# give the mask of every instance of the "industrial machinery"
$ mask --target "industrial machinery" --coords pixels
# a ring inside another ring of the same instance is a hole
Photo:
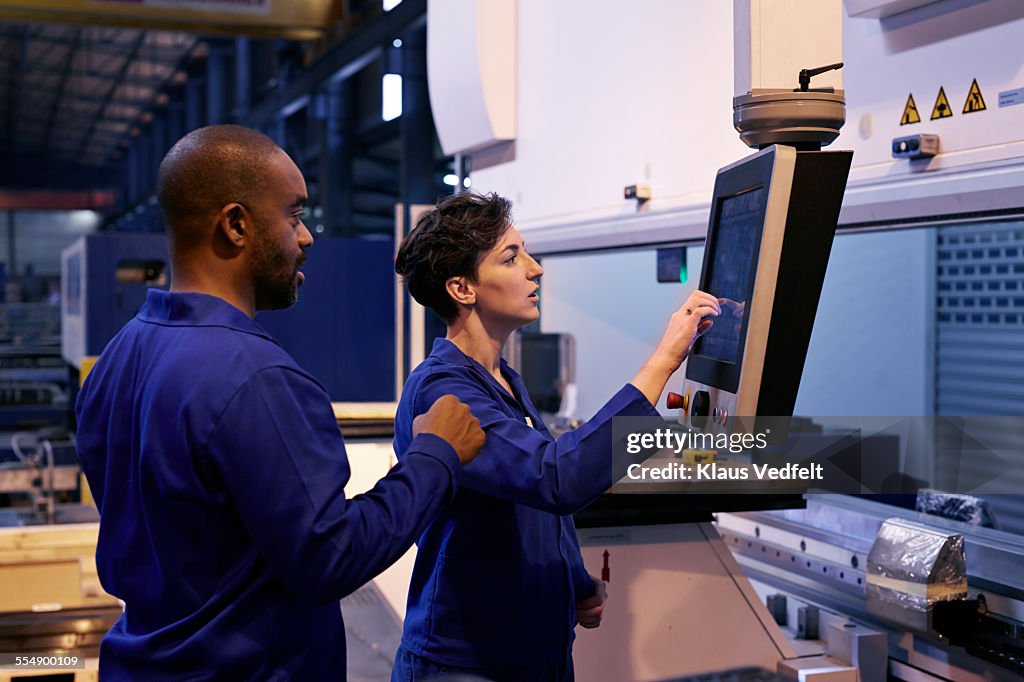
[[[167,288],[169,281],[169,262],[165,235],[158,234],[120,234],[106,233],[83,236],[62,252],[61,263],[62,297],[62,352],[66,363],[79,370],[84,358],[96,358],[117,331],[135,315],[144,302],[149,287]]]
[[[800,422],[818,443],[854,443],[864,459],[858,460],[859,483],[881,495],[807,495],[796,505],[755,495],[717,496],[679,494],[682,486],[653,484],[638,489],[622,484],[575,518],[584,559],[593,574],[610,583],[603,627],[578,632],[574,655],[578,678],[592,680],[742,679],[754,667],[794,680],[880,682],[884,680],[1009,680],[1024,677],[1024,602],[1019,568],[1024,549],[1019,536],[986,526],[999,522],[1001,507],[1021,518],[1019,495],[972,496],[919,489],[923,484],[985,485],[983,458],[990,458],[993,478],[1020,470],[988,452],[994,441],[971,436],[974,427],[934,418],[908,422],[902,435],[871,428],[871,419],[844,430]],[[669,400],[684,430],[721,434],[752,427],[758,417],[792,416],[852,156],[850,152],[823,151],[844,121],[839,52],[842,7],[832,2],[784,3],[737,0],[735,7],[737,86],[733,117],[742,139],[759,151],[720,170],[714,188],[700,288],[723,300],[723,312],[709,333],[695,343],[681,389]],[[1022,452],[1020,420],[1006,429],[1006,451]],[[906,453],[923,447],[928,470],[915,472]],[[788,31],[789,41],[767,40],[758,31]],[[800,38],[811,34],[819,52],[803,51]],[[1004,481],[999,493],[1014,489]]]
[[[968,506],[979,513],[991,503],[1013,510],[1016,501],[942,496],[940,501],[908,495],[874,499],[830,494],[809,498],[806,509],[717,515],[717,529],[777,623],[805,653],[829,654],[845,661],[864,682],[891,680],[1018,680],[1024,673],[1024,607],[1020,566],[1024,545],[1018,535],[938,516]]]
[[[78,505],[58,505],[59,500],[78,494],[80,485],[80,470],[75,453],[73,436],[62,426],[52,426],[35,431],[16,432],[10,435],[9,447],[14,459],[0,460],[0,494],[17,501],[20,496],[28,504],[16,504],[0,509],[0,526],[17,526],[54,523],[67,520],[73,514],[77,520],[96,520],[94,509],[78,511]]]
[[[680,422],[698,428],[725,432],[740,417],[792,415],[853,152],[802,151],[778,143],[719,171],[716,181],[700,287],[720,300],[722,312],[710,330],[696,341],[687,363],[686,380],[680,395],[671,396],[671,407],[680,407]]]
[[[853,154],[848,151],[820,151],[836,139],[845,120],[845,99],[841,84],[841,7],[839,2],[771,4],[753,0],[737,0],[734,4],[735,38],[735,69],[734,124],[744,143],[761,151],[719,170],[715,183],[699,288],[720,299],[722,312],[715,325],[693,345],[681,394],[669,394],[669,408],[680,409],[680,422],[691,427],[716,431],[753,428],[753,423],[740,424],[735,417],[792,415]],[[797,40],[779,42],[780,32],[792,29]]]
[[[577,412],[578,395],[575,380],[575,339],[571,334],[528,332],[520,330],[512,335],[506,345],[503,354],[510,366],[519,372],[534,405],[542,415],[549,430],[556,437],[579,426],[580,421],[572,416]]]
[[[6,382],[0,397],[4,432],[0,443],[0,651],[78,657],[83,669],[50,671],[62,679],[94,679],[100,640],[123,611],[117,600],[104,592],[95,571],[95,552],[99,515],[94,506],[80,503],[85,492],[69,424],[79,369],[83,375],[111,337],[139,310],[150,286],[166,287],[168,279],[166,238],[162,235],[93,234],[82,237],[62,252],[61,345],[37,346],[30,353],[15,346],[0,356],[0,377]]]
[[[1021,621],[1020,538],[911,509],[933,493],[917,491],[912,468],[860,466],[861,482],[886,493],[884,500],[831,495],[800,498],[798,508],[767,510],[770,500],[753,495],[699,497],[660,484],[662,494],[640,494],[618,486],[576,517],[584,559],[593,574],[609,582],[609,596],[601,629],[577,631],[574,656],[578,680],[769,679],[771,675],[821,682],[1019,679]],[[834,140],[846,117],[842,79],[843,3],[833,0],[735,0],[733,4],[735,89],[733,119],[741,138],[757,152],[722,169],[714,187],[700,288],[724,300],[726,309],[709,334],[696,344],[671,406],[688,432],[724,434],[745,426],[740,417],[784,417],[792,414],[850,165],[850,153],[819,150]],[[432,40],[428,67],[436,122],[447,153],[472,154],[480,168],[513,160],[522,169],[533,170],[525,142],[517,147],[516,92],[515,21],[492,19],[493,6],[431,8],[431,31],[440,31],[446,18],[459,40]],[[874,207],[885,204],[890,224],[907,225],[926,214],[944,219],[977,218],[961,205],[1018,213],[1019,184],[1005,160],[1019,155],[1018,138],[990,140],[980,130],[989,124],[965,109],[971,129],[961,128],[967,150],[984,142],[984,157],[964,154],[959,162],[973,173],[909,177],[895,189],[882,179],[892,171],[871,159],[864,169],[872,184],[860,182],[847,223],[864,228],[880,224]],[[1019,13],[1000,3],[846,0],[848,13],[887,17],[868,45],[878,60],[859,64],[862,72],[893,64],[892,84],[917,118],[917,108],[902,89],[926,70],[946,77],[963,58],[950,50],[949,36],[968,31],[978,42],[990,39],[986,29]],[[552,256],[598,247],[672,244],[676,223],[703,213],[692,204],[651,216],[648,184],[627,186],[628,217],[594,218],[573,209],[570,219],[539,220],[533,234],[556,233],[544,239]],[[864,425],[841,432],[811,424],[817,442],[856,443],[873,457],[899,461],[911,446],[927,444],[931,476],[963,479],[963,461],[947,459],[941,442],[949,424],[920,422],[901,434],[884,436]],[[955,456],[988,456],[964,428],[951,428]],[[1003,116],[1015,115],[1021,82],[1000,75]],[[856,132],[867,142],[883,108],[859,106]],[[518,170],[483,178],[514,189]],[[956,7],[986,7],[959,28]],[[958,344],[979,343],[981,338],[958,327]],[[588,208],[586,200],[551,202],[560,209]],[[988,518],[981,508],[960,508],[961,518]],[[1016,327],[1002,326],[1007,347],[1017,345]],[[961,279],[950,286],[983,286],[981,278]],[[681,88],[688,104],[707,92]],[[666,138],[691,140],[704,131],[688,131]],[[990,169],[971,167],[991,157],[1000,161]],[[678,241],[691,243],[695,232],[679,230]],[[994,462],[996,474],[1021,470]],[[692,150],[683,146],[671,150],[682,159]],[[868,31],[853,22],[846,34]],[[930,54],[917,71],[906,67]],[[693,125],[683,114],[677,126]],[[864,199],[878,191],[887,199]],[[582,353],[588,337],[578,333]]]
[[[720,170],[715,183],[700,288],[718,298],[724,310],[708,333],[693,345],[681,393],[669,393],[669,409],[679,409],[679,423],[691,429],[721,433],[754,430],[755,424],[738,417],[791,416],[853,153],[819,151],[836,138],[846,116],[841,81],[841,8],[838,2],[763,3],[758,0],[738,0],[734,3],[736,90],[733,121],[744,142],[760,151]],[[775,671],[790,679],[857,681],[856,668],[827,650],[810,656],[777,625],[711,522],[713,511],[802,507],[802,498],[783,494],[730,496],[685,494],[677,484],[638,487],[620,482],[611,493],[576,518],[585,564],[600,568],[617,598],[606,605],[606,616],[616,627],[579,633],[574,656],[577,673],[583,679],[658,680],[742,666]],[[784,27],[797,37],[780,50],[772,32]],[[834,80],[825,88],[810,89],[810,78],[825,74]],[[814,40],[799,40],[802,28],[818,34]]]

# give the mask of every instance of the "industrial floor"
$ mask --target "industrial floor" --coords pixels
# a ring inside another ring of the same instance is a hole
[[[371,581],[341,601],[347,637],[348,682],[389,682],[395,654],[401,641],[402,623],[377,587]]]

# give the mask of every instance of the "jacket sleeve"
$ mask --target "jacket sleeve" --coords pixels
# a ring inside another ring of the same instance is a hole
[[[326,394],[313,380],[289,368],[275,367],[258,371],[235,393],[214,427],[206,450],[213,466],[217,468],[244,525],[259,550],[292,592],[321,601],[336,600],[350,593],[398,559],[411,546],[454,492],[461,470],[455,451],[445,440],[427,433],[416,438],[399,464],[366,493],[347,500],[343,489],[351,476],[343,441]]]
[[[444,394],[453,394],[470,407],[487,435],[481,454],[463,468],[463,486],[493,497],[562,515],[576,512],[598,497],[626,472],[613,471],[613,449],[612,418],[618,416],[660,416],[638,389],[627,383],[588,422],[552,441],[543,433],[504,413],[485,390],[472,378],[438,371],[424,379],[416,398],[414,411],[418,415]]]

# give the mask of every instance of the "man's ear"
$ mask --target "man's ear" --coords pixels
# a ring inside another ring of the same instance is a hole
[[[456,303],[463,305],[474,305],[476,302],[476,295],[475,286],[471,283],[467,277],[449,277],[445,284],[448,293]]]
[[[244,246],[252,233],[252,219],[245,207],[238,203],[233,203],[223,206],[218,215],[218,231],[234,246],[240,248]]]

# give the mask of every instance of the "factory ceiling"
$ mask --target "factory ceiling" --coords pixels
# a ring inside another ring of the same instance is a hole
[[[182,66],[203,48],[194,34],[171,31],[44,24],[0,23],[0,159],[4,159],[9,173],[16,173],[18,165],[44,165],[55,170],[71,167],[99,169],[118,157],[153,115],[151,110],[165,103],[166,95],[161,92],[170,85],[186,79]]]
[[[213,122],[233,122],[266,131],[288,149],[304,171],[327,234],[392,234],[395,202],[422,203],[447,190],[441,180],[452,164],[437,147],[424,79],[410,79],[403,87],[403,116],[383,122],[381,99],[383,73],[424,72],[426,0],[405,0],[392,11],[383,13],[380,0],[296,0],[330,8],[345,18],[322,30],[318,40],[297,42],[281,31],[285,17],[271,14],[264,20],[281,22],[275,39],[268,33],[247,41],[228,36],[211,23],[202,34],[157,23],[126,25],[127,13],[116,26],[81,23],[95,18],[38,16],[35,20],[17,20],[10,15],[11,3],[30,6],[20,0],[0,0],[0,211],[85,207],[104,213],[112,229],[160,229],[154,205],[155,165],[171,143],[187,130]],[[38,8],[57,6],[65,0],[44,0]],[[334,116],[324,116],[329,102],[339,108]],[[207,4],[226,4],[229,0],[202,0]],[[237,33],[254,35],[239,25]]]

